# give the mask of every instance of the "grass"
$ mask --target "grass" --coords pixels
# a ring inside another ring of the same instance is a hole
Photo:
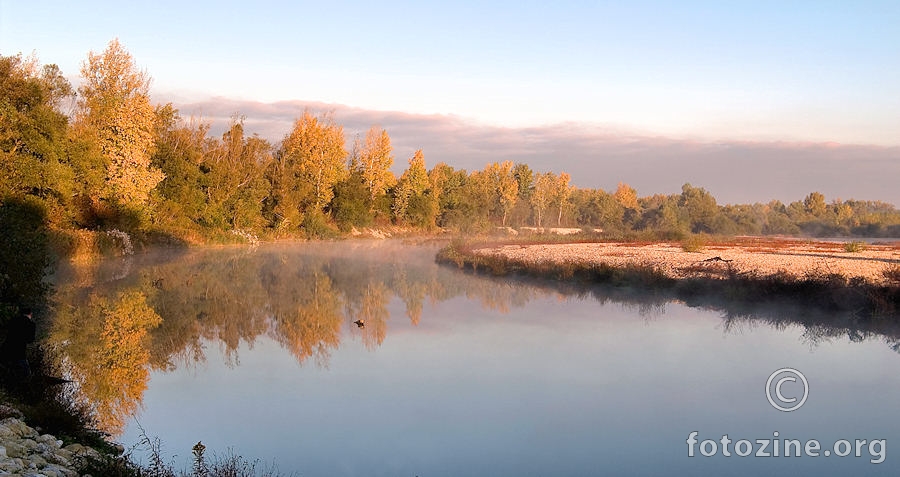
[[[892,284],[880,285],[834,273],[818,272],[796,277],[783,272],[769,274],[755,273],[739,273],[730,268],[723,270],[715,276],[701,276],[678,279],[668,277],[654,266],[614,266],[602,263],[569,261],[560,263],[551,261],[535,262],[511,259],[504,256],[475,254],[472,250],[486,246],[456,240],[440,251],[436,257],[438,263],[454,265],[460,269],[497,276],[522,277],[571,282],[588,286],[634,287],[645,292],[663,293],[672,299],[708,306],[727,307],[756,307],[777,302],[829,311],[846,311],[861,316],[889,316],[895,319],[900,313],[900,265],[895,265],[884,272],[886,278],[893,280]]]

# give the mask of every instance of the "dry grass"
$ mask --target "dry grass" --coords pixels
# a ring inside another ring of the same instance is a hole
[[[517,275],[585,283],[599,283],[617,286],[634,286],[648,290],[662,289],[683,300],[700,296],[711,296],[737,303],[754,304],[781,300],[822,309],[895,316],[900,310],[900,249],[895,245],[872,246],[862,253],[843,252],[843,244],[820,243],[792,240],[762,240],[752,239],[706,247],[702,253],[684,251],[681,246],[673,243],[636,244],[626,243],[511,244],[499,242],[484,244],[455,242],[440,252],[436,260],[442,263],[452,263],[461,268],[494,275]]]

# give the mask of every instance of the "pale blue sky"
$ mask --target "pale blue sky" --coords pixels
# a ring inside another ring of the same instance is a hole
[[[0,55],[35,52],[42,63],[56,63],[73,78],[89,50],[99,51],[116,36],[154,79],[153,92],[157,100],[198,101],[217,96],[264,102],[287,100],[320,101],[376,110],[449,114],[484,124],[517,127],[576,121],[630,133],[696,140],[812,141],[898,146],[900,137],[900,2],[831,1],[663,2],[455,2],[438,5],[427,2],[149,2],[56,2],[0,0]]]

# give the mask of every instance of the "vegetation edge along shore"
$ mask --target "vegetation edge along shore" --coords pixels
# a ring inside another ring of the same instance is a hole
[[[714,276],[701,274],[679,277],[674,277],[664,272],[660,264],[612,264],[601,261],[589,261],[564,258],[538,261],[507,257],[501,254],[483,254],[475,251],[486,247],[521,243],[514,241],[493,242],[455,240],[436,254],[436,262],[471,272],[499,277],[539,279],[573,283],[585,286],[633,287],[645,291],[664,294],[675,300],[715,307],[727,302],[729,307],[758,307],[770,304],[790,304],[821,311],[849,313],[860,319],[885,319],[896,320],[900,315],[900,267],[895,266],[885,270],[885,281],[878,283],[836,273],[805,274],[750,272],[739,272],[727,266]]]

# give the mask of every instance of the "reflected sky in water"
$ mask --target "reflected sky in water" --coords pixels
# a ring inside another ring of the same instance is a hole
[[[98,326],[74,312],[63,313],[50,334],[88,394],[118,401],[106,409],[134,409],[137,417],[122,417],[120,441],[130,445],[140,440],[139,424],[183,464],[197,440],[221,454],[229,447],[247,458],[274,461],[282,472],[304,475],[511,475],[895,475],[900,466],[892,451],[900,443],[895,402],[900,398],[900,355],[891,348],[897,337],[862,329],[863,339],[850,340],[846,329],[814,329],[800,317],[793,323],[782,314],[725,321],[734,310],[703,309],[619,292],[578,293],[549,285],[472,276],[432,263],[436,247],[374,242],[333,243],[194,252],[161,263],[136,256],[125,279],[97,269],[67,279],[71,287],[57,286],[75,309],[94,309],[107,320]],[[685,441],[692,430],[702,440],[771,438],[818,439],[826,446],[839,439],[888,439],[885,463],[870,465],[870,456],[817,458],[689,457]],[[768,374],[786,365],[803,371],[810,383],[810,398],[800,410],[785,414],[770,407],[764,392]],[[120,353],[131,367],[142,358],[146,376],[128,373],[133,406],[104,388],[103,367],[115,367],[117,358],[99,363],[93,357],[104,341],[117,350],[125,343],[140,343],[147,352]],[[133,318],[135,335],[109,331],[112,316]],[[135,305],[137,292],[144,293],[147,309]],[[361,329],[351,323],[362,316],[368,325]]]

